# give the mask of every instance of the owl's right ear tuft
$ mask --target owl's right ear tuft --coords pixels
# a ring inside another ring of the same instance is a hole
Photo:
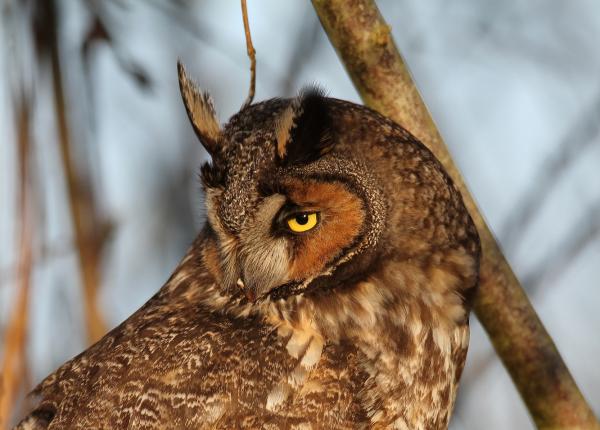
[[[188,76],[182,63],[179,60],[177,64],[180,90],[187,113],[193,128],[197,136],[207,151],[212,155],[216,154],[218,144],[221,134],[221,130],[212,99],[208,93],[201,91],[198,87]]]
[[[276,152],[277,156],[282,163],[287,165],[310,162],[320,157],[330,150],[332,146],[331,123],[331,118],[328,106],[328,102],[323,90],[317,87],[309,87],[302,90],[297,98],[292,101],[279,117],[276,126],[276,139],[277,143]]]

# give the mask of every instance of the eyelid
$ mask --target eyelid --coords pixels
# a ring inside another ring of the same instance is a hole
[[[293,212],[288,213],[284,218],[285,221],[296,217],[300,215],[307,215],[316,214],[318,219],[320,220],[320,212],[317,210],[311,210],[313,209],[306,210],[302,209],[304,210],[300,210]]]
[[[284,224],[286,220],[293,216],[307,213],[319,212],[319,209],[310,204],[303,206],[297,204],[291,201],[287,201],[281,208],[278,214],[275,219],[280,224]]]

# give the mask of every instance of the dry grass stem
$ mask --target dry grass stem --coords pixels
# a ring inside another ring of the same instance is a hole
[[[12,414],[15,408],[15,402],[19,389],[29,389],[23,385],[23,376],[26,372],[26,345],[28,321],[29,296],[32,264],[32,216],[29,177],[30,116],[30,104],[21,93],[21,99],[16,103],[17,121],[17,138],[19,165],[19,187],[16,219],[19,220],[19,260],[15,285],[16,291],[12,313],[5,330],[4,339],[3,358],[0,369],[0,429],[8,428]]]
[[[76,247],[83,284],[85,321],[89,343],[93,343],[101,338],[106,332],[106,327],[97,305],[96,301],[100,280],[99,264],[102,245],[102,236],[99,232],[98,219],[90,187],[83,180],[77,171],[73,155],[67,116],[67,110],[63,85],[56,30],[56,9],[57,5],[53,3],[54,7],[50,19],[45,22],[50,27],[48,32],[51,36],[50,45],[50,58],[51,62],[54,105],[59,135],[59,146],[63,169],[66,180],[69,204],[74,230]]]

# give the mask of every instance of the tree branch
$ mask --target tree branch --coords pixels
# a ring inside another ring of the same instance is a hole
[[[599,424],[575,383],[552,340],[541,323],[475,204],[428,111],[392,38],[390,28],[383,19],[373,0],[311,0],[324,28],[364,102],[369,106],[399,123],[427,145],[442,163],[460,190],[466,205],[477,226],[482,243],[481,286],[475,301],[475,311],[523,398],[538,428],[543,429],[600,429]]]

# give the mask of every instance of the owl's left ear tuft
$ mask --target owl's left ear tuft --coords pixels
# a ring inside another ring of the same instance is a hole
[[[331,149],[333,141],[331,130],[331,119],[327,99],[323,90],[318,87],[309,87],[302,90],[297,98],[293,100],[280,116],[276,124],[277,156],[282,163],[288,165],[311,162],[323,155]]]
[[[221,130],[212,99],[208,93],[201,91],[193,81],[188,76],[182,63],[178,61],[178,74],[180,90],[187,113],[194,130],[197,136],[207,151],[212,155],[216,154],[219,139],[221,134]]]

